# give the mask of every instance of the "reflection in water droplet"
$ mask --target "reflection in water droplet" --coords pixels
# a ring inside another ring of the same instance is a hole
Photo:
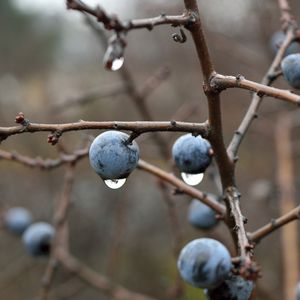
[[[111,66],[111,70],[114,71],[119,70],[122,66],[124,62],[124,57],[121,57],[117,59],[114,59]]]
[[[193,174],[183,173],[182,171],[181,176],[182,178],[185,183],[192,186],[198,185],[203,180],[204,174],[202,173],[197,174]]]
[[[107,186],[108,187],[112,189],[118,189],[122,187],[125,183],[126,182],[126,178],[121,178],[123,179],[114,179],[104,180],[104,182]]]

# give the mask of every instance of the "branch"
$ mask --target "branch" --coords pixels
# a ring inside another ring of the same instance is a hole
[[[284,30],[290,25],[293,24],[295,25],[295,23],[293,15],[292,15],[290,6],[288,0],[278,0],[278,4],[281,14],[281,16],[282,26]]]
[[[66,171],[64,177],[64,182],[62,192],[59,201],[55,210],[54,216],[55,236],[52,245],[51,254],[49,259],[48,264],[42,279],[42,287],[40,293],[40,300],[47,300],[48,296],[55,273],[58,261],[57,254],[57,249],[61,247],[68,251],[68,237],[67,214],[70,206],[71,194],[75,176],[75,161],[66,167]]]
[[[56,133],[60,135],[65,132],[74,131],[93,129],[116,130],[125,130],[137,132],[140,134],[147,132],[167,131],[178,132],[188,132],[200,134],[205,137],[208,131],[208,123],[192,123],[169,121],[157,121],[153,122],[145,121],[125,122],[119,121],[97,122],[80,120],[79,122],[60,124],[47,124],[29,123],[24,126],[23,125],[8,127],[0,127],[0,141],[4,140],[8,137],[13,135],[20,134],[27,132],[33,133],[36,132],[49,132]]]
[[[182,15],[170,16],[163,14],[159,16],[151,18],[131,20],[129,21],[123,21],[119,20],[117,16],[110,16],[99,6],[93,8],[79,0],[67,0],[67,8],[70,9],[79,11],[95,17],[99,23],[103,23],[104,27],[108,30],[123,31],[127,31],[135,29],[140,29],[144,28],[150,30],[152,30],[156,26],[161,25],[184,26],[188,25],[194,20],[193,16],[187,13],[183,13]]]
[[[217,90],[223,90],[227,88],[239,88],[255,92],[259,96],[261,97],[266,95],[272,97],[285,101],[293,103],[299,106],[300,104],[300,96],[295,94],[288,90],[284,90],[276,88],[270,87],[266,85],[254,82],[246,79],[242,75],[234,76],[226,76],[219,74],[214,74],[210,82],[211,87]]]
[[[15,152],[11,152],[5,151],[0,149],[0,160],[3,159],[20,163],[28,167],[35,168],[39,168],[42,170],[49,170],[60,167],[61,166],[65,164],[72,163],[74,163],[87,156],[89,148],[89,147],[75,151],[71,154],[61,154],[59,158],[55,159],[42,159],[38,157],[37,158],[33,158],[19,154]]]
[[[254,94],[252,98],[251,103],[242,121],[232,139],[227,149],[228,153],[233,161],[237,157],[238,151],[242,141],[254,119],[257,118],[257,113],[260,105],[263,99],[263,95]],[[286,36],[277,53],[269,69],[262,79],[261,84],[266,86],[270,86],[273,82],[275,77],[273,76],[276,74],[279,67],[282,59],[287,48],[294,39],[294,31],[293,27],[289,27]]]
[[[184,182],[173,175],[164,171],[163,170],[140,159],[138,164],[138,168],[147,172],[169,183],[174,186],[182,193],[189,195],[190,197],[198,199],[205,204],[210,207],[223,217],[226,213],[226,209],[224,206],[208,195],[184,183]]]
[[[270,223],[267,224],[262,227],[251,233],[247,233],[250,240],[257,243],[258,242],[262,239],[266,237],[270,234],[276,230],[289,223],[295,220],[299,220],[300,218],[300,205],[295,208],[289,212],[280,217],[276,219],[271,220]]]
[[[244,218],[241,213],[239,201],[240,195],[235,186],[234,163],[227,153],[224,142],[222,124],[222,115],[220,101],[220,92],[213,89],[210,85],[210,79],[215,73],[214,69],[207,45],[199,14],[199,11],[196,0],[184,0],[185,7],[193,13],[197,21],[188,27],[192,35],[200,62],[204,79],[204,91],[208,101],[209,123],[210,129],[208,138],[212,145],[215,155],[220,174],[223,190],[225,192],[224,199],[227,209],[227,224],[230,229],[235,245],[237,251],[241,258],[242,263],[240,267],[240,270],[244,269],[244,274],[252,269],[256,269],[255,263],[252,263],[248,240],[244,226]]]
[[[97,273],[79,261],[64,250],[60,248],[56,252],[60,263],[67,269],[84,281],[95,288],[101,291],[107,295],[117,300],[156,300],[155,298],[137,293],[131,291],[127,289],[120,285],[116,285],[112,283],[105,277]]]

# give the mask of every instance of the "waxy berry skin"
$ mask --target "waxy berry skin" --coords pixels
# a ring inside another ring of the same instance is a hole
[[[125,178],[136,168],[139,158],[139,148],[135,140],[128,144],[129,135],[122,132],[116,131],[106,131],[95,138],[90,147],[89,152],[89,156],[90,164],[95,171],[103,180],[112,179],[120,179]]]
[[[296,89],[300,89],[300,54],[292,54],[287,56],[283,59],[281,63],[281,67],[283,74],[283,75],[286,80],[292,87]]]
[[[193,199],[189,206],[188,216],[188,220],[190,224],[199,229],[210,229],[215,226],[218,222],[215,211],[205,204],[200,201],[196,199]]]
[[[201,238],[192,241],[183,248],[177,262],[178,269],[182,278],[187,282],[196,287],[203,288],[211,288],[215,287],[223,281],[229,274],[232,267],[230,254],[224,245],[216,240],[208,238]]]
[[[185,134],[177,139],[174,144],[172,150],[172,155],[179,170],[182,172],[190,174],[196,174],[203,173],[210,164],[212,159],[212,148],[209,142],[205,139],[200,136],[196,136],[196,137],[191,134]]]
[[[4,226],[10,231],[16,234],[20,235],[29,227],[32,222],[32,216],[30,212],[25,208],[21,207],[14,207],[7,210],[4,215]]]
[[[228,278],[227,278],[219,285],[216,288],[205,291],[208,297],[208,300],[249,300],[250,297],[252,293],[254,286],[253,282],[252,281],[248,281],[239,276],[235,276],[230,274]]]
[[[49,255],[53,238],[54,238],[55,230],[53,226],[47,223],[43,222],[37,222],[28,227],[24,233],[22,237],[23,242],[25,246],[27,252],[32,256],[45,256]]]

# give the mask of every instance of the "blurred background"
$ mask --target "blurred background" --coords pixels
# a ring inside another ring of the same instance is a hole
[[[110,97],[110,92],[125,85],[119,73],[105,70],[102,61],[105,47],[95,32],[80,13],[66,10],[64,0],[13,0],[1,0],[0,5],[0,126],[13,126],[16,113],[22,111],[31,122],[64,123],[81,119],[100,121],[111,120],[130,121],[143,119],[131,98],[124,92]],[[139,170],[133,172],[124,187],[119,190],[109,190],[89,166],[88,159],[78,162],[70,212],[70,247],[73,254],[94,269],[133,290],[167,300],[177,277],[176,262],[173,254],[174,236],[166,202],[154,177]],[[125,64],[138,89],[162,67],[167,66],[171,72],[145,101],[154,120],[175,120],[202,122],[207,118],[206,101],[202,89],[201,73],[191,38],[184,44],[175,43],[170,36],[179,29],[161,25],[150,32],[143,29],[130,32],[127,36]],[[277,1],[266,0],[204,1],[198,1],[215,67],[219,73],[233,75],[241,74],[251,80],[260,82],[274,56],[269,44],[272,34],[280,29]],[[274,125],[282,111],[296,110],[294,106],[267,97],[261,106],[259,116],[249,131],[240,150],[237,171],[237,183],[242,195],[242,210],[248,219],[247,230],[253,231],[278,215],[278,190],[276,186],[277,162],[274,140]],[[36,221],[52,222],[54,202],[60,195],[64,168],[47,171],[26,168],[16,163],[0,160],[0,203],[2,209],[15,206],[23,206],[31,210]],[[40,286],[40,280],[47,264],[47,259],[33,259],[26,254],[19,238],[10,234],[3,229],[0,236],[0,299],[35,299]],[[255,256],[262,269],[263,276],[258,285],[258,299],[282,299],[282,262],[279,230],[261,242],[255,250]],[[110,13],[116,13],[122,19],[153,17],[162,13],[179,14],[183,11],[182,1],[136,0],[86,1],[91,5],[99,4]],[[57,149],[47,143],[47,133],[14,135],[1,144],[1,149],[21,153],[32,157],[57,158]],[[250,102],[251,94],[246,91],[232,89],[222,93],[222,100],[225,142],[230,141]],[[50,299],[108,299],[66,271],[59,270],[50,293]],[[178,195],[172,197],[179,220],[184,243],[202,236],[217,238],[232,250],[232,242],[227,228],[222,223],[209,231],[196,230],[187,222],[188,196]],[[137,138],[142,158],[168,171],[172,171],[173,161],[162,156],[151,134]],[[79,148],[86,134],[98,135],[100,131],[66,133],[61,140],[69,152]],[[200,290],[185,285],[186,290],[183,299],[204,299]],[[199,189],[219,195],[210,176],[206,176]],[[161,133],[170,154],[173,143],[180,133]],[[293,0],[291,5],[299,22],[300,2]],[[290,88],[281,77],[275,87]],[[296,170],[300,166],[296,150],[293,164]],[[296,192],[300,177],[296,171],[295,186]],[[296,130],[293,138],[298,142],[299,136]]]

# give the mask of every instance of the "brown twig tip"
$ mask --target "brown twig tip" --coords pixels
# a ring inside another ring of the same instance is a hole
[[[15,119],[15,123],[20,124],[21,124],[25,121],[25,117],[23,112],[19,112],[16,116]]]
[[[56,132],[49,134],[47,138],[47,142],[51,144],[52,145],[56,145],[58,143],[59,139],[62,134],[62,133],[58,131],[54,131]]]

